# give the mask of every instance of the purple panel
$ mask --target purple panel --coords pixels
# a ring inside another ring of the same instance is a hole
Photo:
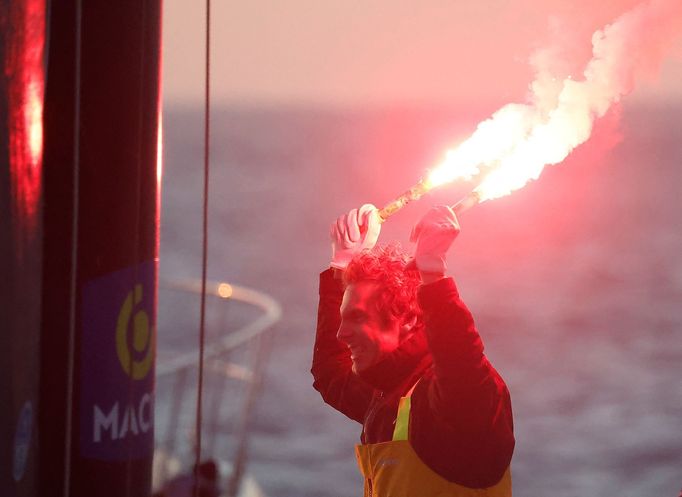
[[[154,363],[156,332],[156,294],[155,287],[157,267],[156,262],[146,262],[129,268],[111,273],[86,283],[83,290],[82,321],[83,330],[81,351],[80,448],[82,457],[103,460],[121,460],[150,457],[154,446],[153,427]]]

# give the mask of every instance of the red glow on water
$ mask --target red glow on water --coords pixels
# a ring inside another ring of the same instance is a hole
[[[23,2],[11,2],[8,14],[9,20],[7,24],[4,69],[7,87],[8,113],[9,154],[12,195],[12,218],[18,234],[17,239],[25,240],[33,236],[36,228],[38,207],[41,195],[41,179],[43,140],[43,125],[44,67],[43,56],[45,37],[45,0],[30,0]]]

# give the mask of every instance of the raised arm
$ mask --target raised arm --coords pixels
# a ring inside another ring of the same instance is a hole
[[[341,281],[342,273],[354,255],[375,245],[380,231],[380,224],[376,207],[370,204],[365,204],[359,209],[354,209],[338,218],[330,227],[330,235],[332,246],[331,268],[321,273],[320,278],[317,327],[311,372],[314,378],[313,388],[319,391],[325,402],[352,419],[362,423],[374,390],[353,373],[349,349],[336,338],[340,323],[340,308],[343,295],[343,289]]]
[[[473,316],[460,297],[453,279],[445,276],[446,266],[445,261],[446,253],[459,232],[457,219],[450,208],[443,206],[430,210],[415,228],[411,239],[416,242],[415,262],[422,276],[423,284],[419,292],[419,300],[423,315],[427,340],[434,364],[433,375],[426,393],[427,403],[420,408],[429,411],[420,419],[425,420],[425,425],[416,430],[415,449],[436,469],[481,486],[496,483],[508,466],[514,446],[512,414],[509,393],[503,380],[484,355],[482,341],[475,326]],[[435,447],[443,447],[447,454],[441,454],[429,449]],[[442,430],[432,428],[441,424],[447,428]]]
[[[437,206],[428,211],[412,231],[411,240],[416,243],[415,262],[423,283],[419,293],[420,306],[422,310],[429,348],[434,361],[435,406],[441,415],[454,424],[462,423],[468,412],[475,410],[478,417],[484,417],[491,408],[497,394],[492,376],[492,368],[483,355],[483,344],[475,327],[472,315],[460,298],[453,279],[445,277],[447,252],[461,230],[453,210],[446,206]],[[456,400],[464,398],[468,401],[466,410],[461,409]]]

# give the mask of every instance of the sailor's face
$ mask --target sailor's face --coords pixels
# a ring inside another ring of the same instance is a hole
[[[349,285],[345,290],[341,306],[341,323],[336,337],[350,349],[354,372],[361,372],[377,362],[382,356],[395,350],[398,346],[400,339],[400,326],[397,319],[387,319],[383,318],[377,306],[377,293],[378,285],[373,282],[357,282]]]

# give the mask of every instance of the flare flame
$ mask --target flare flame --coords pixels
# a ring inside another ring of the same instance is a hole
[[[544,167],[562,162],[573,149],[589,139],[595,119],[602,117],[610,107],[633,89],[636,78],[644,70],[656,70],[661,63],[664,50],[682,33],[682,2],[678,0],[651,0],[627,12],[592,36],[592,58],[586,65],[581,79],[548,77],[548,69],[538,66],[538,77],[530,86],[530,104],[509,104],[499,109],[488,119],[480,123],[473,134],[455,148],[447,152],[445,159],[431,171],[419,185],[424,185],[427,190],[452,181],[469,180],[482,175],[482,180],[475,190],[475,197],[481,202],[507,195],[539,177]]]

